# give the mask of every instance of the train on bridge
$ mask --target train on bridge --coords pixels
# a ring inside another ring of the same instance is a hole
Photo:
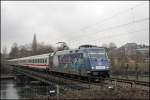
[[[76,49],[72,50],[68,50],[56,51],[56,52],[39,55],[32,56],[14,59],[8,60],[8,62],[12,65],[33,69],[42,70],[47,70],[44,72],[47,72],[59,75],[70,76],[68,77],[72,76],[75,78],[87,78],[87,77],[93,80],[99,80],[104,79],[109,77],[110,63],[110,59],[109,61],[107,50],[103,47],[99,47],[91,45],[83,45]]]

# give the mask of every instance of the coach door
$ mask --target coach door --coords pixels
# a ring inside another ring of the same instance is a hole
[[[49,57],[49,69],[51,70],[53,67],[53,56],[51,54]]]

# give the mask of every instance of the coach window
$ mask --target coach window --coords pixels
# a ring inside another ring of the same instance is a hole
[[[40,64],[40,60],[39,58],[39,62]]]
[[[37,63],[39,63],[39,59],[37,59]]]
[[[41,58],[41,64],[43,62]]]
[[[42,63],[44,63],[44,59],[42,59]]]
[[[39,62],[40,64],[40,60],[39,58]]]
[[[45,59],[45,63],[47,63],[47,59]]]
[[[41,64],[43,62],[41,58]]]
[[[45,63],[45,60],[43,58],[43,63]]]
[[[43,59],[41,59],[41,63],[43,63]]]
[[[40,63],[42,63],[42,59],[40,59]]]

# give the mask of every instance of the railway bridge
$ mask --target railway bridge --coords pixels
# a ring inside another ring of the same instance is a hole
[[[79,90],[81,89],[85,89],[89,88],[89,84],[81,82],[74,80],[69,80],[68,78],[62,77],[59,76],[59,77],[56,75],[52,75],[45,71],[39,71],[28,68],[23,67],[14,65],[12,65],[13,67],[13,71],[16,77],[15,79],[19,78],[20,81],[25,82],[25,79],[30,78],[31,78],[38,81],[51,85],[58,87],[59,85],[59,88],[64,89],[75,89]]]
[[[100,84],[98,83],[94,84],[96,83],[92,83],[85,81],[87,82],[83,81],[79,81],[78,79],[67,78],[63,76],[52,75],[45,71],[39,71],[28,68],[23,67],[19,66],[13,65],[13,68],[16,73],[17,73],[16,76],[20,77],[21,81],[24,81],[24,78],[22,77],[26,76],[39,81],[44,83],[48,84],[58,87],[62,89],[76,89],[74,90],[88,89],[94,85],[94,88],[96,84],[96,86],[100,86]],[[111,83],[114,83],[116,86],[116,83],[123,84],[125,83],[125,85],[127,84],[128,86],[133,87],[135,86],[133,85],[140,86],[141,89],[141,86],[147,87],[145,88],[149,87],[150,83],[148,82],[139,81],[126,79],[122,79],[113,77],[110,78]]]

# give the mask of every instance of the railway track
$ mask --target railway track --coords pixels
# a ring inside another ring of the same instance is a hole
[[[150,86],[150,82],[139,81],[135,80],[126,79],[116,78],[111,78],[111,81],[115,81],[119,82],[128,83],[132,85],[135,84],[149,87]]]
[[[62,84],[69,85],[67,86],[75,89],[76,87],[79,90],[83,88],[84,90],[84,87],[89,88],[93,86],[91,85],[96,86],[111,88],[118,86],[127,87],[131,87],[131,88],[133,87],[145,89],[149,89],[150,83],[148,82],[139,81],[126,79],[116,78],[110,78],[105,80],[107,81],[102,82],[98,82],[96,83],[85,80],[75,79],[76,78],[71,78],[63,76],[59,76],[55,75],[55,76],[50,75],[47,73],[48,74],[42,73],[41,72],[39,76],[39,73],[34,71],[25,69],[24,71],[28,73],[32,73],[31,74],[36,76],[37,74],[37,77],[42,77],[46,80],[49,81],[53,81],[53,79],[55,79],[61,81]],[[49,78],[52,78],[52,80],[49,80]],[[65,84],[66,83],[68,84]]]
[[[115,86],[125,88],[135,88],[143,90],[150,90],[150,83],[148,82],[133,80],[125,79],[115,78],[111,78],[110,80],[114,87]]]

